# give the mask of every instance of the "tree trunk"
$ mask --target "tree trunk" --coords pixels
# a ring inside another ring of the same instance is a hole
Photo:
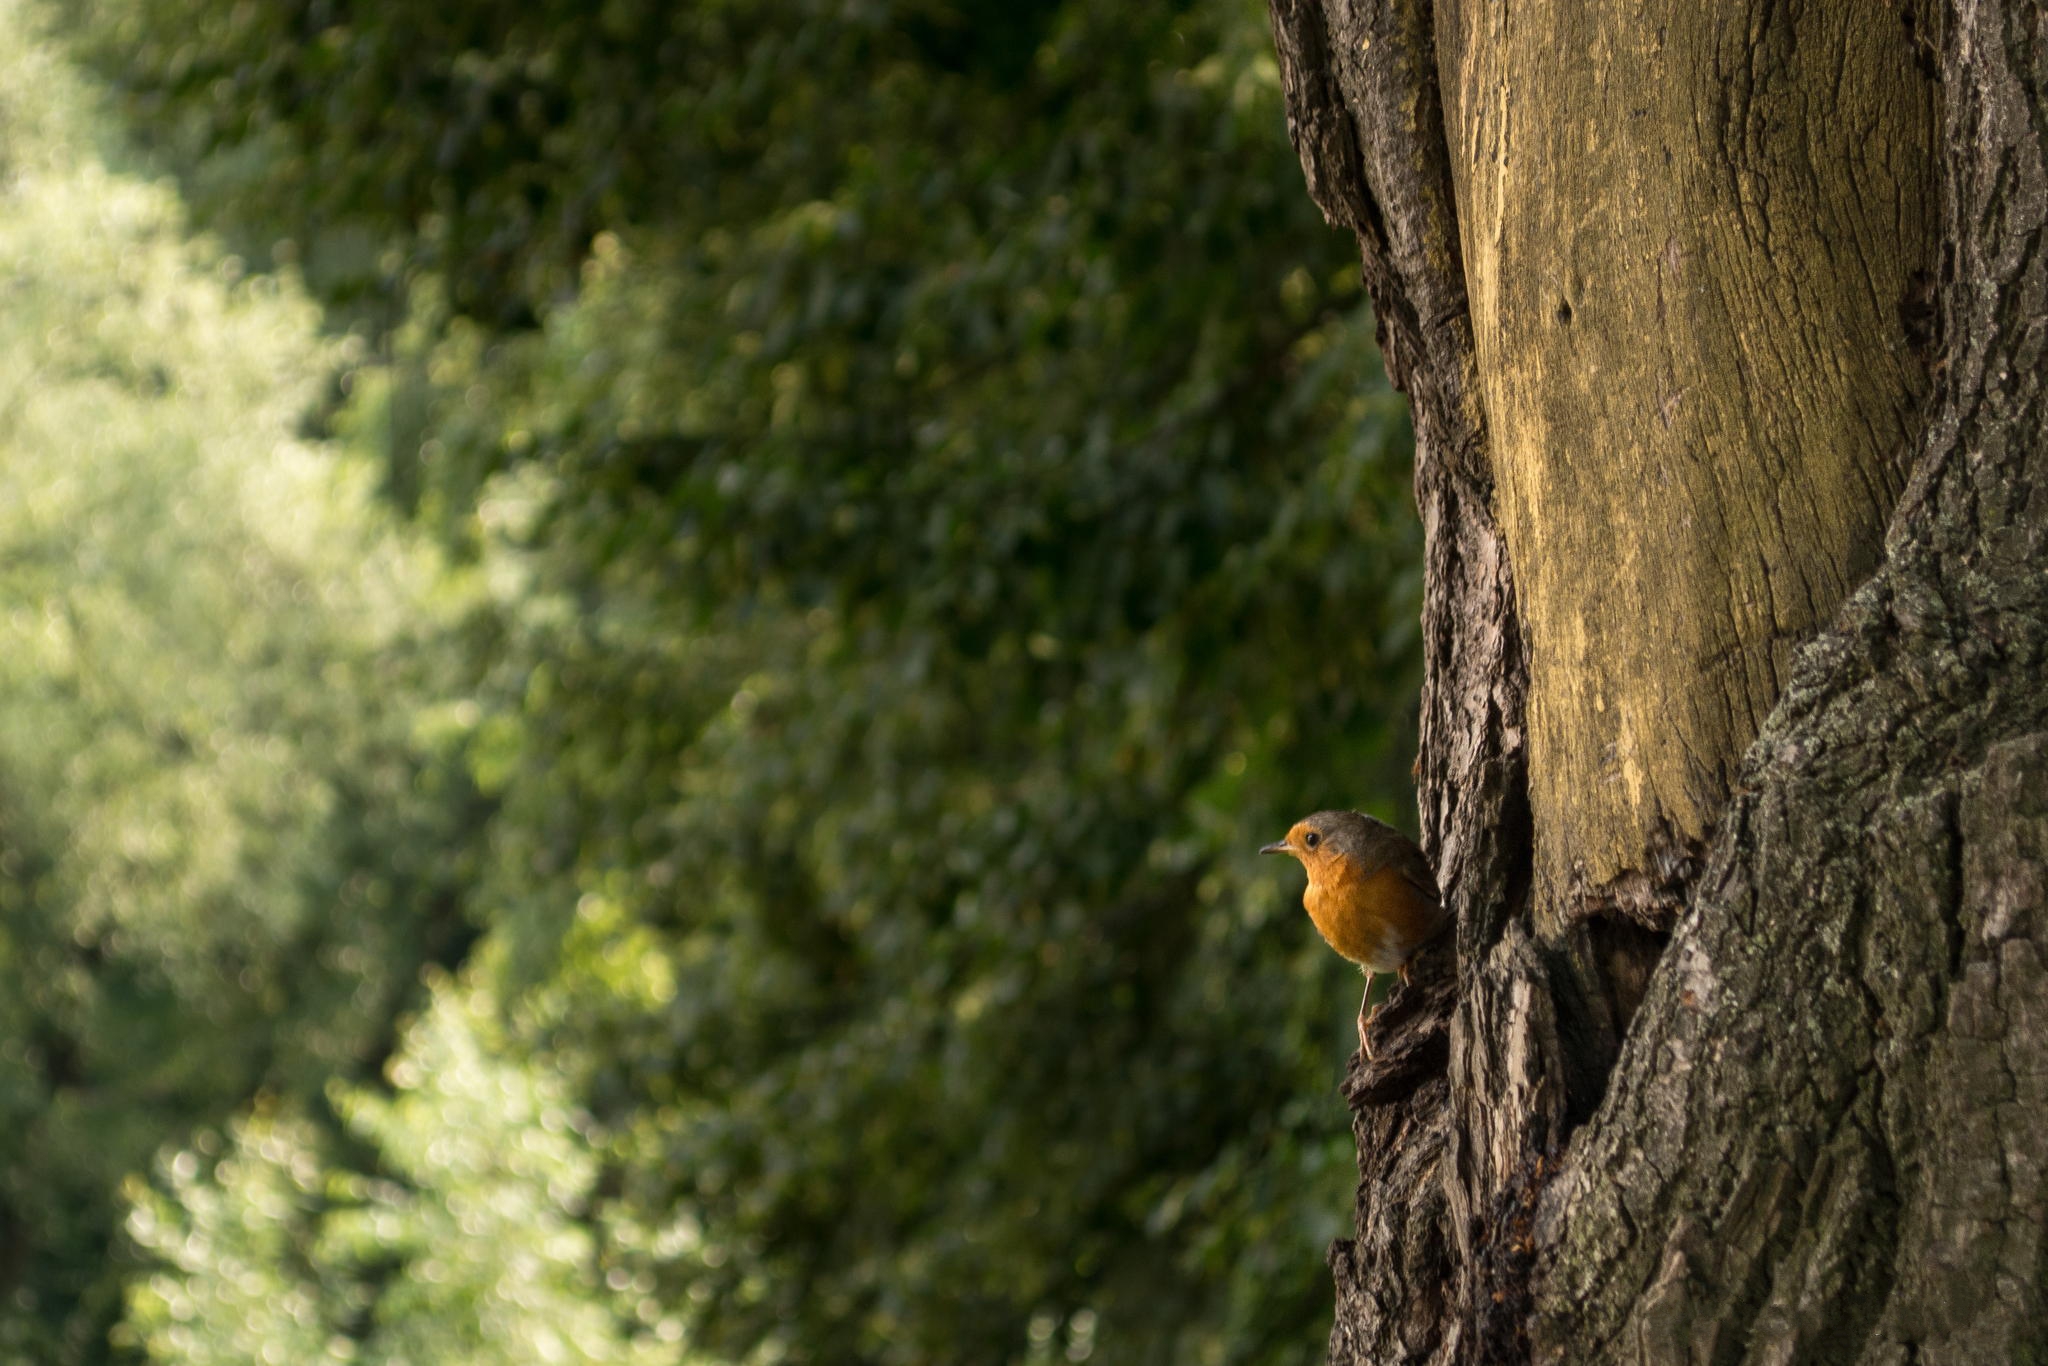
[[[1355,1058],[1347,1084],[1361,1153],[1357,1234],[1331,1250],[1339,1293],[1333,1362],[1985,1362],[2048,1350],[2048,1160],[2035,1154],[2048,1112],[2048,485],[2041,349],[2048,336],[2048,33],[2038,6],[1956,0],[1946,9],[1670,3],[1491,7],[1474,0],[1271,0],[1292,129],[1316,202],[1358,238],[1390,371],[1414,401],[1428,577],[1420,803],[1425,833],[1460,929],[1380,1018],[1374,1059]]]

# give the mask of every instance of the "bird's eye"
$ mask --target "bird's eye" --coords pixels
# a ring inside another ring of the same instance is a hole
[[[1304,841],[1305,845],[1310,848],[1314,848],[1318,846],[1320,842],[1320,834],[1315,832],[1310,832],[1305,836]]]

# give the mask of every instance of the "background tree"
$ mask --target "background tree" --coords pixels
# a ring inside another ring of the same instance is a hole
[[[2022,1138],[2044,1119],[2040,953],[2044,878],[2044,502],[2041,432],[2044,26],[2037,6],[1967,3],[1874,16],[1754,6],[1501,15],[1454,3],[1354,8],[1275,0],[1291,124],[1317,203],[1359,237],[1394,376],[1414,398],[1427,557],[1422,810],[1461,928],[1375,1065],[1353,1067],[1362,1171],[1357,1240],[1339,1245],[1335,1361],[1974,1361],[2023,1359],[2043,1335],[2041,1246],[2048,1192]]]
[[[461,767],[416,724],[444,669],[421,649],[441,618],[430,559],[399,541],[377,503],[371,470],[300,442],[294,429],[340,358],[307,299],[193,242],[171,190],[110,172],[93,150],[109,127],[87,91],[10,3],[0,7],[1,264],[9,298],[0,326],[0,926],[0,1357],[37,1363],[103,1359],[126,1277],[140,1268],[120,1236],[120,1183],[165,1144],[224,1121],[257,1094],[318,1107],[326,1078],[359,1074],[387,1052],[422,962],[453,956],[468,933],[449,891],[474,801]]]
[[[379,960],[410,1019],[277,1077],[243,1078],[96,1172],[95,1250],[110,1235],[110,1197],[156,1141],[161,1159],[125,1187],[136,1260],[104,1274],[128,1299],[116,1352],[170,1361],[247,1361],[267,1340],[351,1360],[517,1360],[534,1332],[582,1360],[1294,1362],[1327,1331],[1328,1286],[1317,1265],[1352,1181],[1330,1077],[1349,1045],[1356,979],[1317,943],[1257,846],[1306,806],[1364,803],[1399,818],[1409,762],[1419,536],[1406,506],[1407,426],[1392,392],[1357,380],[1376,365],[1354,264],[1299,194],[1283,138],[1278,72],[1257,13],[1219,2],[1131,12],[1082,4],[294,4],[105,0],[60,15],[208,228],[255,268],[298,276],[354,335],[303,424],[311,450],[376,460],[385,493],[445,560],[419,605],[423,685],[334,674],[301,685],[339,708],[375,704],[407,746],[372,814],[432,818],[362,841],[315,809],[290,828],[323,859],[417,859],[444,893],[449,975],[423,994],[412,958]],[[304,626],[282,600],[195,599],[224,621]]]

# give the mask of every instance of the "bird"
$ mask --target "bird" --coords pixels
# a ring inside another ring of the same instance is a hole
[[[1283,840],[1261,847],[1260,854],[1288,854],[1300,861],[1309,876],[1303,904],[1320,935],[1341,955],[1359,965],[1366,975],[1368,999],[1378,973],[1397,972],[1405,984],[1412,955],[1443,932],[1449,921],[1427,858],[1417,843],[1386,823],[1356,811],[1326,809],[1297,820]],[[1359,1020],[1362,1045],[1366,1028],[1377,1008]]]

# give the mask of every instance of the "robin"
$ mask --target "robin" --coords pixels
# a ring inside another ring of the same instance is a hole
[[[1448,922],[1431,869],[1420,846],[1391,826],[1356,811],[1321,811],[1297,821],[1282,841],[1262,847],[1261,854],[1290,854],[1301,862],[1309,875],[1303,904],[1321,936],[1342,956],[1361,965],[1366,974],[1369,998],[1376,973],[1397,971],[1405,984],[1411,956],[1445,929]],[[1372,1015],[1360,1018],[1361,1042]]]

